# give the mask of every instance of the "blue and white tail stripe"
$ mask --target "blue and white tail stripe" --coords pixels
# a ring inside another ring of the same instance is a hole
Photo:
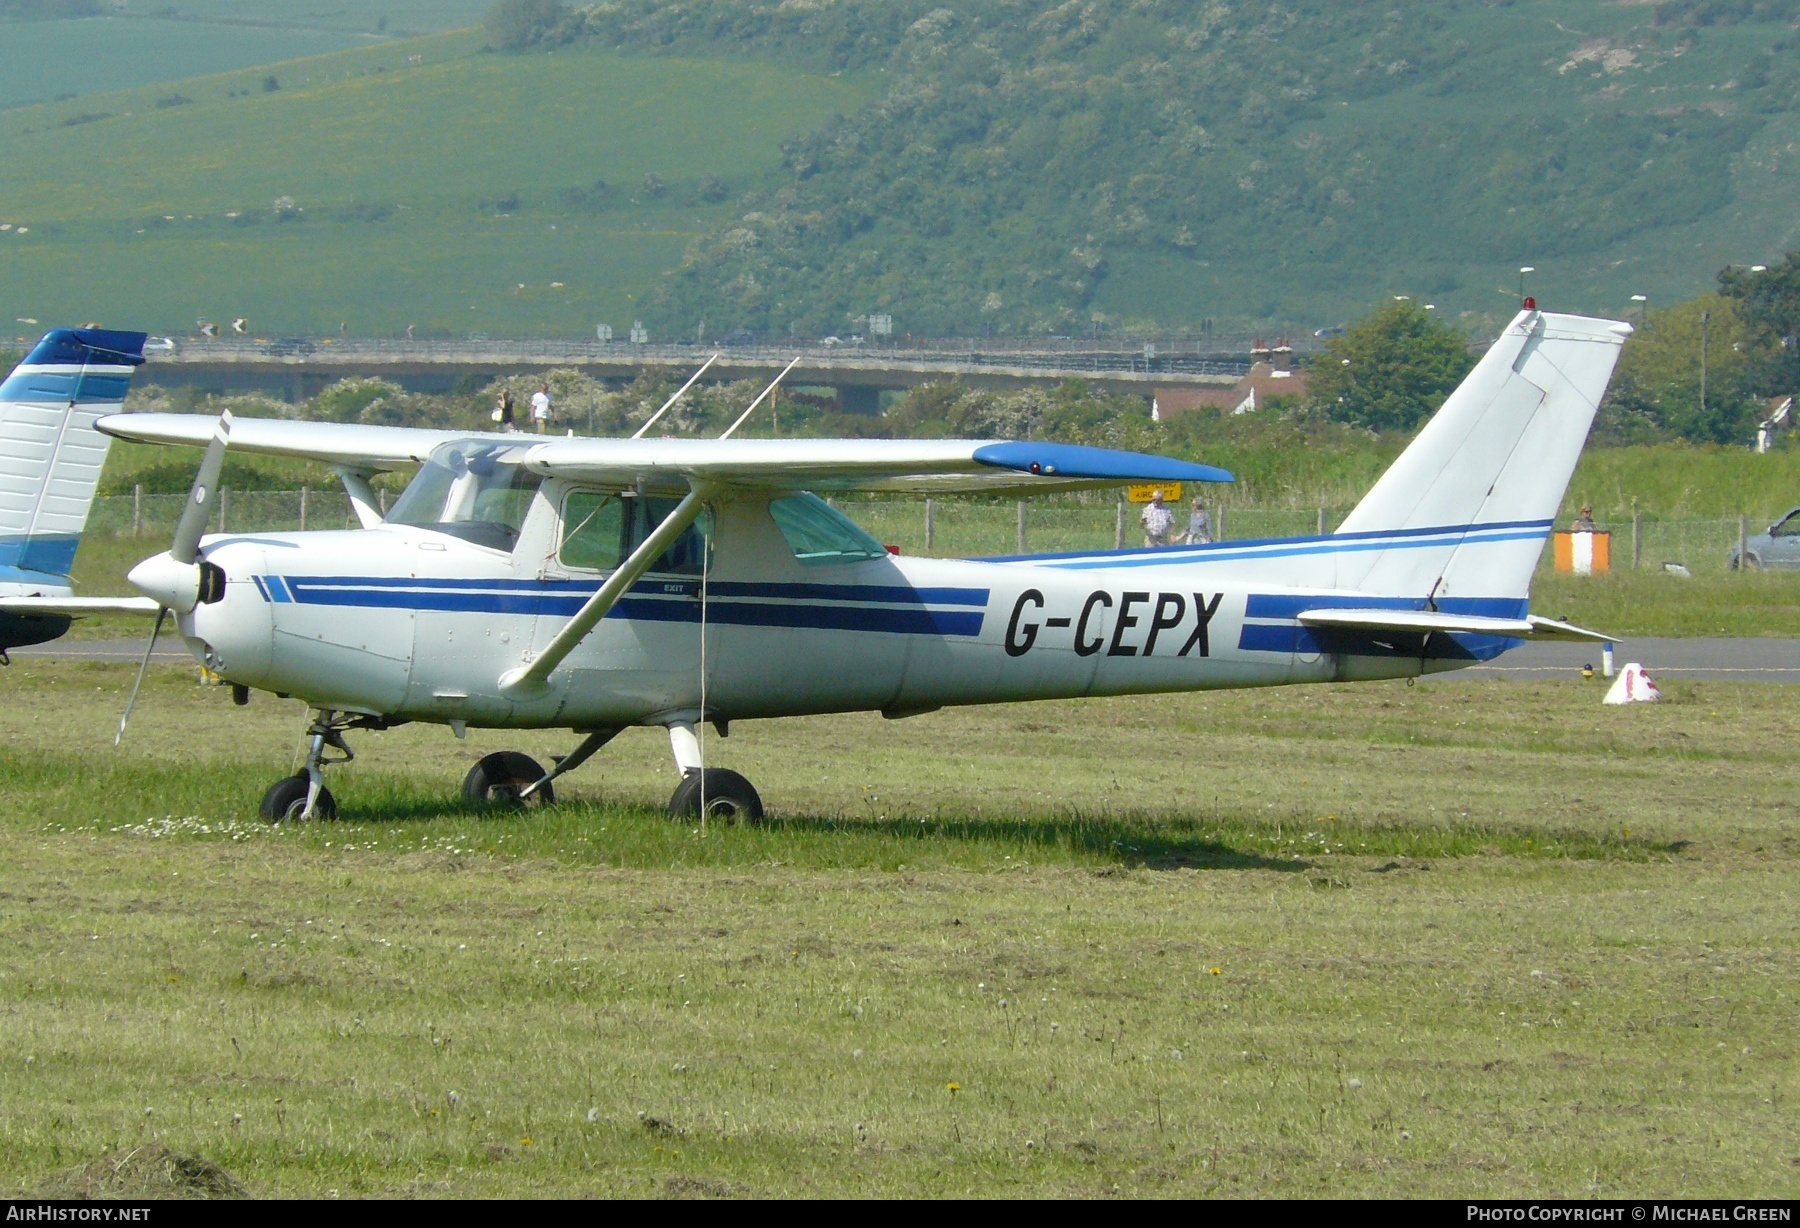
[[[776,583],[712,582],[708,596],[706,618],[719,624],[975,637],[980,634],[989,597],[988,589]],[[252,578],[260,595],[269,603],[571,618],[600,586],[598,580],[461,580],[397,577],[259,575]],[[699,580],[651,579],[637,583],[609,612],[608,618],[665,622],[699,622]]]
[[[144,334],[95,329],[58,329],[47,334],[13,373],[0,383],[0,586],[37,590],[65,587],[110,441],[95,429],[95,420],[122,407],[134,367],[143,362]]]

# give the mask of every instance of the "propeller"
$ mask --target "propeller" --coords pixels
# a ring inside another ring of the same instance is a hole
[[[189,613],[199,604],[222,599],[226,580],[220,568],[200,558],[199,543],[206,528],[226,453],[232,421],[230,411],[224,411],[205,453],[168,551],[141,562],[128,573],[129,583],[160,604],[157,616],[115,737],[115,747],[121,743],[164,623],[170,612]]]

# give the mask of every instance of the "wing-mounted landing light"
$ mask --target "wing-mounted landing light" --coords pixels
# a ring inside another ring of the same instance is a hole
[[[220,567],[200,557],[199,544],[208,523],[228,445],[232,419],[229,411],[223,412],[208,446],[168,551],[141,562],[128,573],[127,580],[142,593],[158,603],[159,608],[146,650],[115,736],[115,746],[121,742],[164,622],[169,612],[190,613],[197,605],[215,603],[225,596],[226,576]]]

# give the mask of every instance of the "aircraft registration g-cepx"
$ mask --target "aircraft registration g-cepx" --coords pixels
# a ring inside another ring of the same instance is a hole
[[[306,769],[271,786],[262,808],[268,819],[325,817],[336,811],[321,770],[348,755],[345,732],[423,721],[464,728],[567,728],[583,740],[548,769],[519,752],[490,753],[471,769],[463,789],[472,802],[551,802],[554,782],[628,726],[665,726],[682,776],[671,812],[755,822],[763,803],[742,775],[704,763],[696,726],[771,717],[876,710],[896,719],[952,705],[1411,677],[1485,662],[1530,637],[1608,638],[1529,613],[1529,581],[1630,325],[1539,311],[1530,301],[1335,533],[1295,538],[970,560],[893,556],[818,492],[1033,493],[1141,483],[1232,480],[1224,470],[1165,457],[1043,442],[541,437],[153,413],[106,416],[97,429],[120,439],[207,447],[171,549],[137,565],[129,581],[145,595],[112,606],[171,614],[191,653],[246,700],[251,688],[302,698],[312,710]],[[226,449],[320,461],[338,468],[363,524],[362,530],[203,534]],[[384,518],[372,506],[371,474],[417,463],[418,472]],[[52,616],[82,611],[64,599],[8,597],[0,611]]]

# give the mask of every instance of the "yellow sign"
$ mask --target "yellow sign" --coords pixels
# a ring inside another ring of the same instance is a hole
[[[1149,503],[1154,495],[1160,492],[1165,502],[1171,503],[1179,501],[1182,497],[1182,485],[1179,481],[1148,485],[1132,485],[1127,487],[1126,496],[1128,501],[1135,503]]]

